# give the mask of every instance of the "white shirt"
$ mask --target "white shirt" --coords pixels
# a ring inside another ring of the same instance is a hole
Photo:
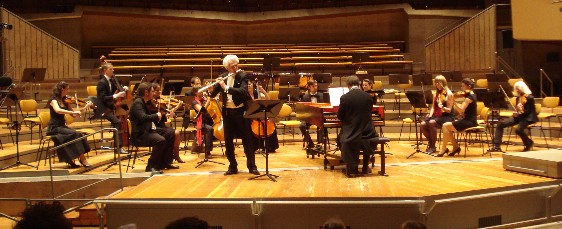
[[[226,108],[238,108],[243,106],[243,103],[242,103],[238,106],[235,105],[233,101],[232,96],[231,94],[227,94],[227,97]],[[234,82],[236,73],[238,73],[238,71],[235,73],[229,73],[228,76],[226,83],[227,83],[227,90],[234,86]]]

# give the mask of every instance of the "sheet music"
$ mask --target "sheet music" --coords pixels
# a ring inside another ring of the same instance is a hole
[[[340,97],[344,94],[350,91],[349,90],[347,87],[336,87],[334,88],[328,88],[328,92],[330,97],[330,102],[331,106],[339,106],[340,102]]]

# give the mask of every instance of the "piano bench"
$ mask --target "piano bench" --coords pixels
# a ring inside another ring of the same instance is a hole
[[[385,172],[385,144],[389,142],[390,140],[389,138],[383,137],[378,137],[376,138],[370,139],[368,140],[371,145],[373,149],[373,153],[370,153],[370,157],[371,167],[374,168],[375,158],[374,156],[377,154],[380,155],[381,159],[381,169],[378,173],[383,176],[388,176]],[[364,165],[368,163],[363,163]],[[377,150],[374,149],[377,148]]]

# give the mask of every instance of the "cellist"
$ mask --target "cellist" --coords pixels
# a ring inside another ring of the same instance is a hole
[[[497,125],[493,142],[494,145],[491,151],[501,151],[500,145],[501,145],[503,133],[504,128],[510,126],[518,125],[515,131],[516,133],[521,139],[525,147],[524,147],[523,151],[530,151],[534,143],[525,132],[525,130],[529,125],[538,121],[538,118],[535,106],[535,101],[531,91],[527,85],[523,81],[519,81],[514,84],[514,88],[513,95],[517,97],[515,107],[514,105],[515,110],[513,113],[512,117],[505,121],[504,121]]]
[[[201,146],[204,140],[204,146],[205,158],[208,159],[212,158],[211,152],[213,144],[214,133],[213,124],[213,120],[209,114],[207,109],[212,101],[209,99],[203,97],[203,92],[198,92],[201,87],[199,86],[194,86],[192,92],[195,98],[192,102],[192,106],[197,114],[195,118],[196,128],[197,129],[196,136],[197,145]]]
[[[257,85],[257,88],[253,83],[249,82],[248,85],[248,92],[253,101],[263,99],[268,100],[270,99],[269,95],[261,85]],[[279,147],[277,133],[275,129],[271,135],[272,136],[268,136],[266,141],[267,143],[267,151],[270,153],[274,153]],[[260,140],[261,139],[257,139],[255,143],[261,144],[263,145]],[[255,122],[252,122],[252,130],[254,129],[253,126]],[[259,135],[255,133],[254,133],[254,135]],[[273,128],[275,127],[273,124]],[[260,147],[255,147],[258,148]]]

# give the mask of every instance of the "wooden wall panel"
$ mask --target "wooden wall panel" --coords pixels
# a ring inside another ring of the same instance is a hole
[[[431,57],[426,59],[426,71],[431,72],[436,72],[445,70],[462,71],[472,71],[492,68],[495,69],[496,65],[495,60],[496,44],[496,39],[495,20],[496,16],[495,6],[492,6],[435,40],[426,45],[426,57]]]
[[[13,25],[13,30],[4,30],[4,35],[6,38],[6,45],[2,47],[6,57],[2,60],[4,65],[3,73],[6,74],[12,66],[14,71],[10,75],[15,82],[20,82],[24,69],[29,68],[47,68],[46,80],[73,79],[79,79],[79,51],[62,42],[49,34],[3,8],[0,8],[0,19]]]

